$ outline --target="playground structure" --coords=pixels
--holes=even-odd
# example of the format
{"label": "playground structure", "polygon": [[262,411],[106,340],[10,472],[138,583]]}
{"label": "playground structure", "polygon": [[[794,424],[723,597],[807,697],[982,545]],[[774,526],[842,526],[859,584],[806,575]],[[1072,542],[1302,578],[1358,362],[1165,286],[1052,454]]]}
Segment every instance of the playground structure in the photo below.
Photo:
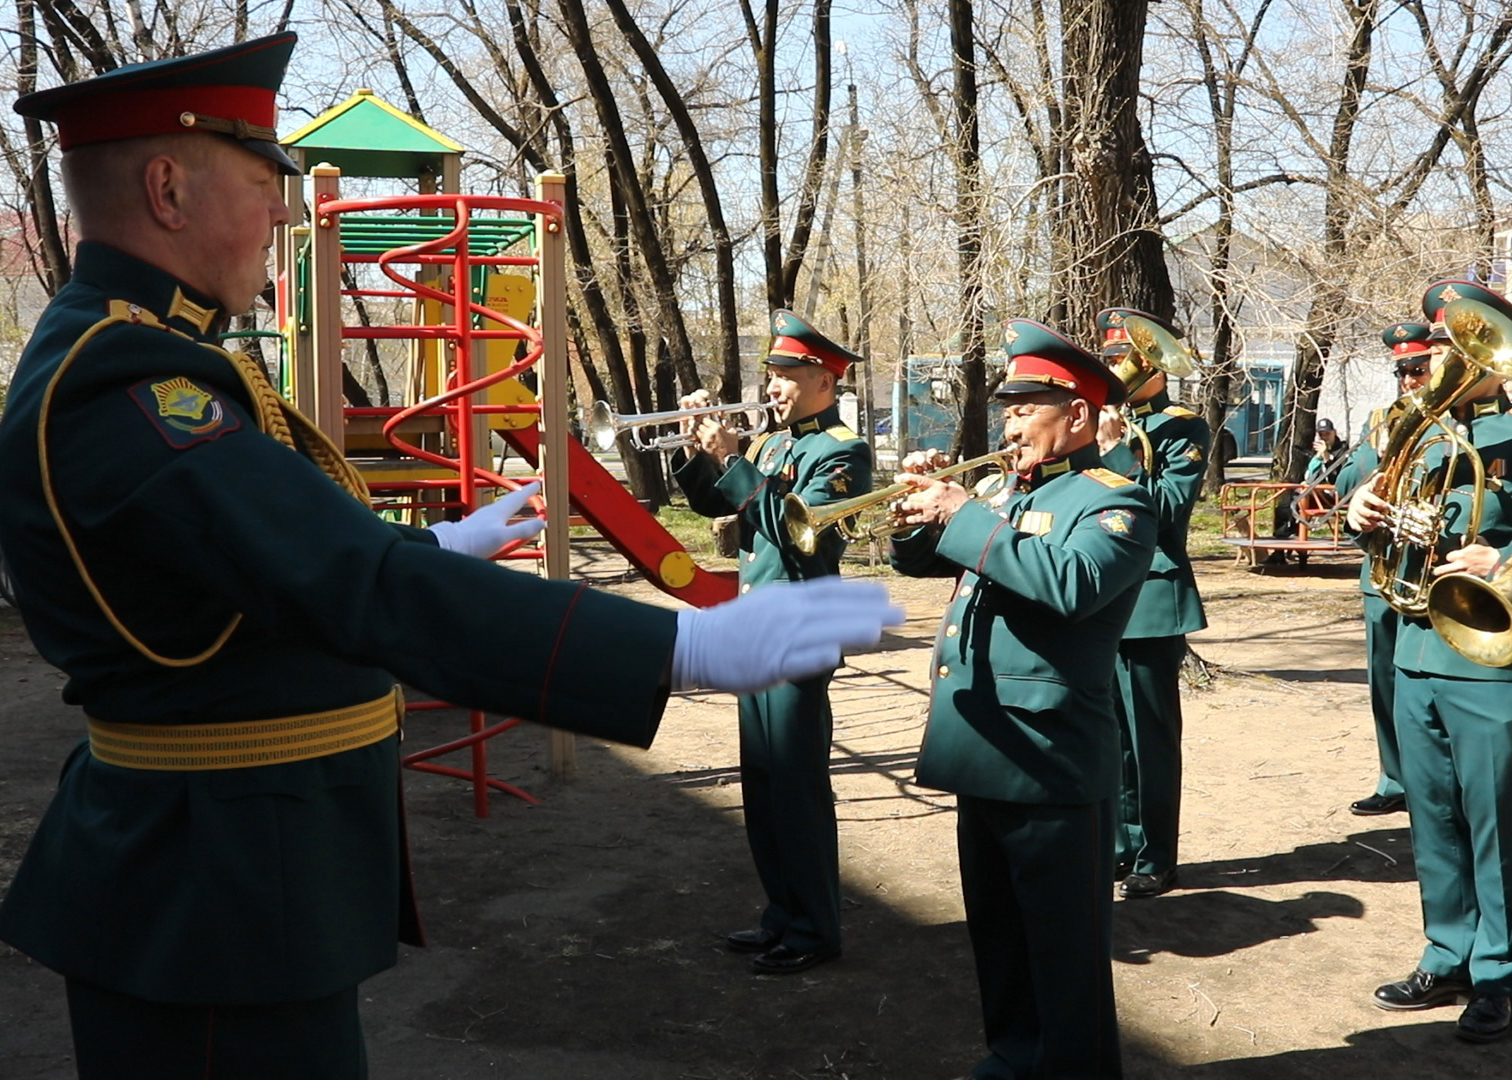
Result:
{"label": "playground structure", "polygon": [[[1292,552],[1303,558],[1311,554],[1359,554],[1360,550],[1343,531],[1344,515],[1337,505],[1338,493],[1333,485],[1267,482],[1237,482],[1224,485],[1220,491],[1221,541],[1236,547],[1236,562],[1255,567],[1271,552]],[[1273,536],[1266,526],[1272,524],[1278,507],[1288,506],[1295,499],[1292,511],[1296,520],[1296,535],[1287,537]]]}
{"label": "playground structure", "polygon": [[[547,523],[536,544],[514,544],[494,558],[534,560],[548,577],[569,577],[569,521],[588,524],[661,589],[699,607],[733,597],[734,578],[700,568],[682,546],[569,431],[564,177],[551,172],[537,176],[533,199],[460,194],[460,146],[362,89],[281,142],[305,175],[286,178],[285,196],[294,217],[275,253],[275,308],[284,349],[279,378],[288,397],[343,449],[363,476],[378,511],[419,524],[475,510],[503,491],[540,479]],[[466,737],[403,757],[407,767],[471,780],[477,816],[487,816],[490,788],[535,802],[532,796],[487,774],[486,742],[520,721],[489,722],[473,711]],[[367,349],[398,368],[402,402],[354,406],[344,399],[347,353]],[[342,176],[414,180],[414,192],[346,199],[340,191]],[[493,438],[501,438],[535,473],[506,476],[493,467]],[[551,733],[551,772],[562,778],[574,769],[571,735]],[[465,749],[472,754],[466,770],[432,760]],[[410,710],[451,708],[443,702],[415,702]]]}

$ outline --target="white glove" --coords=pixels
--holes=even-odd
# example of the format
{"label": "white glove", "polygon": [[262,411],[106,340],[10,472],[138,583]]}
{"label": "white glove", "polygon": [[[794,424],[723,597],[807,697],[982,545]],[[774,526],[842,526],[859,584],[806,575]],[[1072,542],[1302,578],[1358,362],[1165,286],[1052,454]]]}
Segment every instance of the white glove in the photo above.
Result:
{"label": "white glove", "polygon": [[533,537],[545,527],[545,519],[533,517],[512,525],[508,524],[510,518],[517,515],[530,497],[538,493],[541,484],[534,482],[514,491],[472,513],[459,522],[439,522],[429,527],[440,547],[446,550],[482,558],[490,556],[512,541]]}
{"label": "white glove", "polygon": [[884,627],[903,623],[904,611],[892,605],[884,586],[826,576],[815,580],[764,586],[734,600],[706,609],[688,608],[678,612],[671,678],[674,690],[700,687],[744,694],[833,669],[839,665],[844,648],[878,643]]}

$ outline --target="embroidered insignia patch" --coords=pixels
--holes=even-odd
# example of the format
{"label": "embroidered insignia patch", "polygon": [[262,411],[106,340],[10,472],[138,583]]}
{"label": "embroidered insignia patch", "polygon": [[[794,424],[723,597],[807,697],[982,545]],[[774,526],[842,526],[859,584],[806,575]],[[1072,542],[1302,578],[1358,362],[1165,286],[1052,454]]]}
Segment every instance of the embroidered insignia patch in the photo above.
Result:
{"label": "embroidered insignia patch", "polygon": [[1134,522],[1134,516],[1130,511],[1122,509],[1103,511],[1099,518],[1099,524],[1106,531],[1113,534],[1127,534],[1131,532]]}
{"label": "embroidered insignia patch", "polygon": [[211,440],[240,429],[240,420],[228,410],[220,397],[187,378],[180,376],[167,379],[141,382],[130,389],[133,398],[167,442],[176,449],[184,449],[202,442]]}
{"label": "embroidered insignia patch", "polygon": [[847,466],[838,466],[831,474],[828,483],[829,489],[836,494],[847,494],[849,489],[849,483]]}
{"label": "embroidered insignia patch", "polygon": [[1184,455],[1189,461],[1198,462],[1203,460],[1203,453],[1200,446],[1193,444],[1187,450]]}

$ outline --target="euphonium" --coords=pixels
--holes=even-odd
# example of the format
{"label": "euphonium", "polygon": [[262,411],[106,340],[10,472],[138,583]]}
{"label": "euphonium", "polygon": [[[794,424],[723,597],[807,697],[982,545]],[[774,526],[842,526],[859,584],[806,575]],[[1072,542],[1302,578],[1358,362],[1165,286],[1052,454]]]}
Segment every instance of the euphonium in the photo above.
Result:
{"label": "euphonium", "polygon": [[[1124,317],[1124,329],[1131,347],[1130,351],[1109,365],[1109,369],[1125,386],[1126,394],[1129,399],[1159,372],[1177,378],[1189,377],[1195,370],[1195,354],[1191,348],[1160,324],[1142,316],[1130,314]],[[1149,471],[1154,471],[1153,449],[1147,434],[1135,419],[1131,407],[1126,404],[1122,409],[1127,438],[1139,443],[1143,455],[1142,466]]]}
{"label": "euphonium", "polygon": [[[1512,663],[1512,563],[1495,573],[1489,581],[1465,572],[1450,573],[1434,580],[1427,593],[1426,608],[1432,626],[1456,652],[1476,663],[1499,668]],[[1512,320],[1482,303],[1458,299],[1445,307],[1445,323],[1455,347],[1487,370],[1503,376],[1512,375]],[[1475,542],[1474,527],[1465,531],[1465,543]],[[1478,527],[1480,514],[1476,511],[1472,525]],[[1479,488],[1475,505],[1479,508]]]}
{"label": "euphonium", "polygon": [[[1460,577],[1487,584],[1464,574],[1447,575],[1435,582],[1432,575],[1437,546],[1444,533],[1444,515],[1462,457],[1473,471],[1469,512],[1461,530],[1466,544],[1475,542],[1483,510],[1485,474],[1479,455],[1453,422],[1446,422],[1443,415],[1488,375],[1512,378],[1512,323],[1483,303],[1467,299],[1452,301],[1444,310],[1451,346],[1426,386],[1406,396],[1407,405],[1395,424],[1381,456],[1382,468],[1376,490],[1389,505],[1383,526],[1366,535],[1366,551],[1370,564],[1370,579],[1388,605],[1406,616],[1430,614],[1433,589]],[[1440,595],[1447,620],[1451,594],[1463,591],[1463,582],[1456,582]],[[1428,453],[1442,443],[1444,459],[1430,468]],[[1458,649],[1449,634],[1445,640]]]}
{"label": "euphonium", "polygon": [[[783,507],[785,525],[793,545],[804,555],[815,553],[821,532],[833,526],[850,542],[866,538],[883,538],[915,527],[897,522],[892,506],[913,489],[908,483],[898,483],[856,497],[811,508],[797,494],[785,495]],[[1000,470],[999,485],[975,492],[973,499],[1001,496],[1006,484],[1010,492],[1018,474],[1011,472],[1012,460],[1018,450],[1017,444],[1010,444],[1000,450],[955,464],[926,475],[929,479],[942,480],[989,465]],[[889,507],[886,515],[864,526],[859,523],[859,516],[881,506]]]}

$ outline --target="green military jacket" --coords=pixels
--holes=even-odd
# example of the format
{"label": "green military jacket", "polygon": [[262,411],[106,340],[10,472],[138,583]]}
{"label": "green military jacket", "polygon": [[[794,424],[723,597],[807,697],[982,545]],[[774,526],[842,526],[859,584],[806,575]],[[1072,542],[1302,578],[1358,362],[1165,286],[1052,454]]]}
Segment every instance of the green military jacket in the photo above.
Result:
{"label": "green military jacket", "polygon": [[754,440],[746,454],[722,470],[707,454],[678,451],[673,460],[674,474],[695,512],[711,517],[739,514],[739,576],[741,593],[768,582],[801,580],[837,574],[846,539],[834,527],[821,532],[815,553],[806,557],[793,547],[784,523],[783,498],[790,492],[812,507],[869,493],[872,486],[871,452],[865,441],[841,422],[837,405]]}
{"label": "green military jacket", "polygon": [[[641,745],[650,744],[664,705],[676,614],[444,551],[424,531],[386,524],[298,450],[261,432],[246,384],[212,341],[219,317],[211,302],[147,263],[97,243],[82,243],[73,278],[43,313],[16,372],[0,430],[0,537],[29,632],[41,655],[68,675],[63,698],[99,720],[159,725],[254,720],[322,711],[378,699],[399,680],[447,701]],[[64,975],[155,1001],[256,1002],[316,998],[350,986],[394,963],[401,907],[397,738],[351,751],[274,766],[182,772],[123,769],[77,751],[0,910],[0,937]],[[175,666],[149,659],[127,636],[170,661],[214,651],[201,662]],[[222,648],[211,644],[235,622]]]}
{"label": "green military jacket", "polygon": [[918,762],[919,784],[983,798],[1029,803],[1088,803],[1115,795],[1120,782],[1120,740],[1112,697],[1116,651],[1154,554],[1157,533],[1154,500],[1143,487],[1103,467],[1094,444],[1060,461],[1041,464],[1000,508],[978,500],[964,505],[941,532],[923,528],[892,541],[892,565],[910,576],[960,576],[936,637],[928,724]]}
{"label": "green military jacket", "polygon": [[1158,535],[1153,563],[1123,637],[1130,639],[1165,637],[1198,631],[1207,625],[1187,548],[1187,535],[1192,512],[1201,494],[1211,434],[1205,421],[1193,411],[1172,404],[1168,395],[1164,391],[1132,408],[1137,421],[1146,431],[1154,456],[1153,469],[1142,466],[1126,442],[1103,455],[1105,466],[1136,481],[1150,493],[1156,506]]}
{"label": "green military jacket", "polygon": [[[1484,492],[1483,509],[1478,532],[1478,542],[1500,550],[1503,561],[1512,556],[1512,494],[1504,482],[1512,462],[1512,421],[1505,398],[1475,404],[1475,415],[1466,431],[1490,480]],[[1427,618],[1403,618],[1399,625],[1394,663],[1400,669],[1421,674],[1487,681],[1512,681],[1512,667],[1493,668],[1477,664],[1456,653],[1434,629]],[[1462,459],[1456,471],[1445,515],[1445,533],[1437,548],[1441,554],[1461,545],[1467,525],[1471,499],[1471,466]],[[1444,458],[1443,443],[1428,451],[1427,462],[1429,469],[1442,469]]]}

